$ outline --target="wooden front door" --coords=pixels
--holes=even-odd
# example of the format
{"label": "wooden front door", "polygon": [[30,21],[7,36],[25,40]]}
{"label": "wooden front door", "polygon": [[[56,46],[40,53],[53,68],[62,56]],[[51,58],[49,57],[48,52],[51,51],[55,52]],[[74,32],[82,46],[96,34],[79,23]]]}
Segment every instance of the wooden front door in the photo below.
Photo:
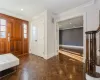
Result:
{"label": "wooden front door", "polygon": [[27,21],[13,17],[6,15],[0,13],[0,54],[11,53],[17,56],[24,55],[26,53],[28,53],[28,21]]}
{"label": "wooden front door", "polygon": [[4,19],[1,19],[0,17],[0,54],[9,53],[11,52],[10,48],[10,44],[11,32],[11,28],[12,26],[10,22],[8,22]]}
{"label": "wooden front door", "polygon": [[11,47],[11,51],[14,55],[19,56],[17,55],[22,55],[23,53],[23,46],[22,33],[22,22],[19,20],[15,20],[14,24],[12,28],[12,36],[10,41],[12,41],[10,43]]}

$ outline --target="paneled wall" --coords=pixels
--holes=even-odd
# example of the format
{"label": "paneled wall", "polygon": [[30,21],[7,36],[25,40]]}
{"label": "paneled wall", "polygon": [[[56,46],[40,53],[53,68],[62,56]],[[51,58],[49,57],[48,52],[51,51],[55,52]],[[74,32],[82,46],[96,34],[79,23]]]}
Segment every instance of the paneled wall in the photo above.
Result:
{"label": "paneled wall", "polygon": [[0,54],[7,53],[11,52],[12,53],[15,55],[20,56],[18,55],[22,55],[28,53],[28,21],[23,20],[13,17],[3,14],[0,13],[0,19],[2,19],[6,20],[6,37],[4,38],[0,38],[0,43],[5,42],[5,44],[0,44]]}

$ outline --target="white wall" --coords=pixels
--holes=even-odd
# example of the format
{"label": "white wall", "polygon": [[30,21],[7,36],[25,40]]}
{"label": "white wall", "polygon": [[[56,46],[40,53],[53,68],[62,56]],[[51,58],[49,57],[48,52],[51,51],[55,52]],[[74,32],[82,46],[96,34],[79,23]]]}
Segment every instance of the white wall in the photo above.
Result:
{"label": "white wall", "polygon": [[58,15],[57,20],[57,22],[67,19],[71,18],[76,16],[83,15],[84,21],[84,60],[85,62],[86,52],[86,44],[85,46],[86,42],[86,37],[85,32],[87,31],[96,30],[98,28],[99,24],[99,14],[100,4],[100,0],[90,0],[92,1],[84,5],[78,7],[70,10],[62,13]]}
{"label": "white wall", "polygon": [[60,14],[59,14],[57,19],[58,21],[63,20],[69,17],[77,15],[86,13],[86,17],[87,27],[88,32],[89,30],[93,30],[97,29],[98,25],[99,21],[98,23],[99,17],[99,12],[100,4],[97,3],[100,3],[100,0],[99,0],[96,2],[92,2],[93,0],[91,2],[86,4],[83,6],[78,7],[70,10],[66,12],[64,12]]}
{"label": "white wall", "polygon": [[[52,57],[52,56],[56,55],[55,50],[55,36],[56,38],[55,33],[55,28],[56,30],[55,23],[55,15],[53,15],[53,13],[49,11],[47,13],[47,27],[48,25],[47,30],[47,50],[48,58]],[[52,19],[54,19],[54,23],[53,24]]]}
{"label": "white wall", "polygon": [[[85,62],[86,50],[86,37],[85,32],[87,31],[96,30],[98,28],[99,24],[99,16],[100,4],[100,0],[90,0],[92,1],[86,4],[70,10],[62,13],[58,15],[57,16],[56,22],[57,22],[67,19],[72,18],[78,16],[83,16],[84,20],[84,43],[83,41],[84,45],[84,60]],[[55,17],[51,12],[47,11],[46,12],[44,19],[45,17],[45,23],[46,21],[45,26],[45,54],[47,58],[49,58],[55,55],[56,54],[57,54],[58,47],[58,43],[59,41],[58,36],[57,38],[59,32],[59,28],[54,26],[56,26],[56,24],[52,24],[51,21],[52,17],[56,18]],[[30,45],[32,45],[31,42]],[[31,41],[31,36],[30,39]],[[35,17],[37,17],[36,15]],[[30,32],[31,34],[31,31]]]}
{"label": "white wall", "polygon": [[44,58],[47,59],[51,58],[51,57],[55,56],[55,32],[56,26],[55,28],[55,23],[52,23],[52,18],[54,18],[55,20],[55,18],[52,12],[45,10],[47,11],[45,11],[42,13],[38,14],[38,15],[33,17],[33,18],[30,22],[31,25],[30,26],[29,33],[30,31],[29,36],[30,34],[29,43],[29,49],[30,51],[29,52],[31,53],[33,43],[32,45],[31,41],[32,43],[32,25],[34,22],[35,21],[40,19],[41,16],[44,21],[45,28],[44,31],[45,35],[44,33],[44,41],[45,49],[45,53]]}
{"label": "white wall", "polygon": [[34,16],[30,22],[28,23],[30,23],[29,32],[29,52],[32,53],[33,53],[33,49],[34,50],[32,46],[33,46],[32,41],[32,27],[35,23],[36,22],[37,22],[41,19],[44,23],[44,56],[40,56],[46,59],[47,57],[47,11],[45,11],[41,13],[36,16]]}

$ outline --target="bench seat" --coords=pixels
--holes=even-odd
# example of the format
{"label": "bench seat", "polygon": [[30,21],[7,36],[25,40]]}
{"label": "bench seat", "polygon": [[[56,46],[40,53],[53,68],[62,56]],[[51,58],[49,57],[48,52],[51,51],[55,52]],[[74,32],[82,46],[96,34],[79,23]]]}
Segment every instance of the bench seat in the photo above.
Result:
{"label": "bench seat", "polygon": [[0,55],[0,72],[7,69],[14,67],[19,65],[19,59],[12,54],[10,53],[6,54],[4,54]]}

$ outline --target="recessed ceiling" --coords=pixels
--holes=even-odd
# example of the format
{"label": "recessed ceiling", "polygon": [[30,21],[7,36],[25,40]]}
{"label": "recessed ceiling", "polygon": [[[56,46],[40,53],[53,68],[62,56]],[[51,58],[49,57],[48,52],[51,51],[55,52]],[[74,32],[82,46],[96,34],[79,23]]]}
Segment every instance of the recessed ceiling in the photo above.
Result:
{"label": "recessed ceiling", "polygon": [[80,17],[77,17],[70,19],[62,21],[58,23],[60,29],[65,29],[74,28],[83,27],[83,16],[78,16]]}
{"label": "recessed ceiling", "polygon": [[[81,5],[86,3],[92,0],[0,0],[0,9],[10,12],[17,15],[27,17],[29,19],[30,19],[35,15],[45,10],[49,10],[53,12],[53,13],[57,13],[58,14],[63,12],[72,8],[74,8]],[[23,9],[23,11],[20,10]]]}

